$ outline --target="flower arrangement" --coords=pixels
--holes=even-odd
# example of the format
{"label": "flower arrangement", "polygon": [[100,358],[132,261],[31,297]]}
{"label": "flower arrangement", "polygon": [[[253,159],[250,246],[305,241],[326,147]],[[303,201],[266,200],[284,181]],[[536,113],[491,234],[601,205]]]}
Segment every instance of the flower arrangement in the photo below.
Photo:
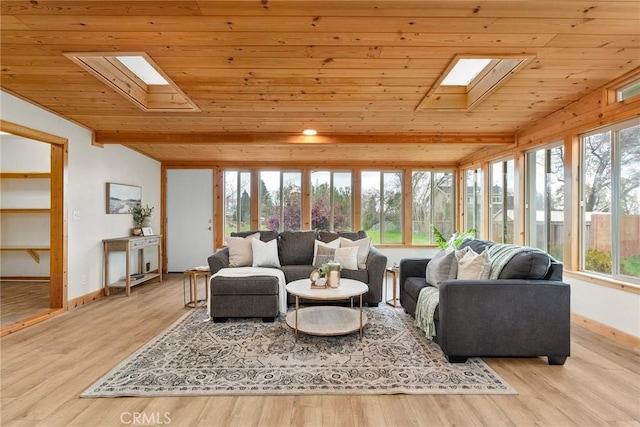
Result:
{"label": "flower arrangement", "polygon": [[143,224],[147,219],[151,217],[154,209],[154,207],[149,207],[147,203],[143,208],[141,204],[137,204],[130,210],[133,215],[133,220],[136,228],[141,228]]}

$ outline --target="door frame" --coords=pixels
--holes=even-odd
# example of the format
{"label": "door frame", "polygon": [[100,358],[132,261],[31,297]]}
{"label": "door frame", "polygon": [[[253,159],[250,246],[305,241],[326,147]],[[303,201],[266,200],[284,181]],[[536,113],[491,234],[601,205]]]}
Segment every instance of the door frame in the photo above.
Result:
{"label": "door frame", "polygon": [[50,193],[50,309],[0,329],[0,337],[4,336],[62,313],[68,309],[68,284],[67,269],[68,261],[67,246],[68,238],[66,214],[67,209],[66,188],[68,178],[68,139],[13,123],[5,121],[0,119],[0,130],[4,131],[17,136],[50,144],[51,148],[50,158],[51,162],[50,178],[51,182]]}

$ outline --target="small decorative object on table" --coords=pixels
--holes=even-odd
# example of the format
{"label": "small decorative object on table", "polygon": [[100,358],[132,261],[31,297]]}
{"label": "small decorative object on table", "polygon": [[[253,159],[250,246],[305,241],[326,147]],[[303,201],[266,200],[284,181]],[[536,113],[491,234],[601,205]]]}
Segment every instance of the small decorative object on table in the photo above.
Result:
{"label": "small decorative object on table", "polygon": [[340,278],[341,264],[337,262],[332,261],[326,264],[327,268],[327,285],[332,288],[337,288],[340,284]]}
{"label": "small decorative object on table", "polygon": [[326,280],[322,278],[321,279],[321,274],[320,270],[316,269],[315,269],[310,273],[311,287],[313,289],[322,289],[326,288]]}
{"label": "small decorative object on table", "polygon": [[136,204],[131,208],[131,212],[133,216],[133,219],[135,226],[133,230],[133,235],[144,235],[142,229],[144,224],[152,215],[154,208],[147,205],[143,208],[141,204]]}

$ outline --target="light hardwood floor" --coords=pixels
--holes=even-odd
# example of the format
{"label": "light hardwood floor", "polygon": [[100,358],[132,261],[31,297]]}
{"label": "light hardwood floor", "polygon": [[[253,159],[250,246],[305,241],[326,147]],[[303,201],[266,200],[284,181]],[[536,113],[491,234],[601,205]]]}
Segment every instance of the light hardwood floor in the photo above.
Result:
{"label": "light hardwood floor", "polygon": [[406,426],[640,426],[640,354],[576,326],[572,326],[572,355],[564,366],[548,366],[545,358],[485,359],[491,367],[518,391],[519,395],[507,396],[472,395],[290,396],[256,396],[80,399],[78,394],[142,345],[169,326],[189,309],[183,308],[182,275],[169,275],[163,283],[150,283],[134,287],[131,297],[117,294],[1,338],[1,426],[100,426],[141,425],[146,418],[146,425],[198,426]]}
{"label": "light hardwood floor", "polygon": [[0,283],[0,327],[4,327],[37,314],[45,312],[50,309],[50,281],[26,281],[2,280]]}

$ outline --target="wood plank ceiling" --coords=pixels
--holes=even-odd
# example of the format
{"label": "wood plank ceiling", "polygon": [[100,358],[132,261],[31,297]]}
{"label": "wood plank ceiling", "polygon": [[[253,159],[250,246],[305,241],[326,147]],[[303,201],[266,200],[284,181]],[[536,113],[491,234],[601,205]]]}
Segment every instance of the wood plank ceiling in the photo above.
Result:
{"label": "wood plank ceiling", "polygon": [[[274,163],[329,162],[349,164],[456,164],[486,146],[512,143],[514,134],[640,65],[640,1],[432,1],[426,0],[330,1],[61,1],[35,0],[1,2],[1,87],[6,90],[71,119],[95,131],[97,143],[121,143],[164,162]],[[144,112],[62,54],[67,52],[146,52],[196,105],[201,112]],[[532,61],[471,111],[441,111],[416,108],[456,55],[536,55]],[[299,134],[306,126],[318,129],[318,137],[304,137]]]}

